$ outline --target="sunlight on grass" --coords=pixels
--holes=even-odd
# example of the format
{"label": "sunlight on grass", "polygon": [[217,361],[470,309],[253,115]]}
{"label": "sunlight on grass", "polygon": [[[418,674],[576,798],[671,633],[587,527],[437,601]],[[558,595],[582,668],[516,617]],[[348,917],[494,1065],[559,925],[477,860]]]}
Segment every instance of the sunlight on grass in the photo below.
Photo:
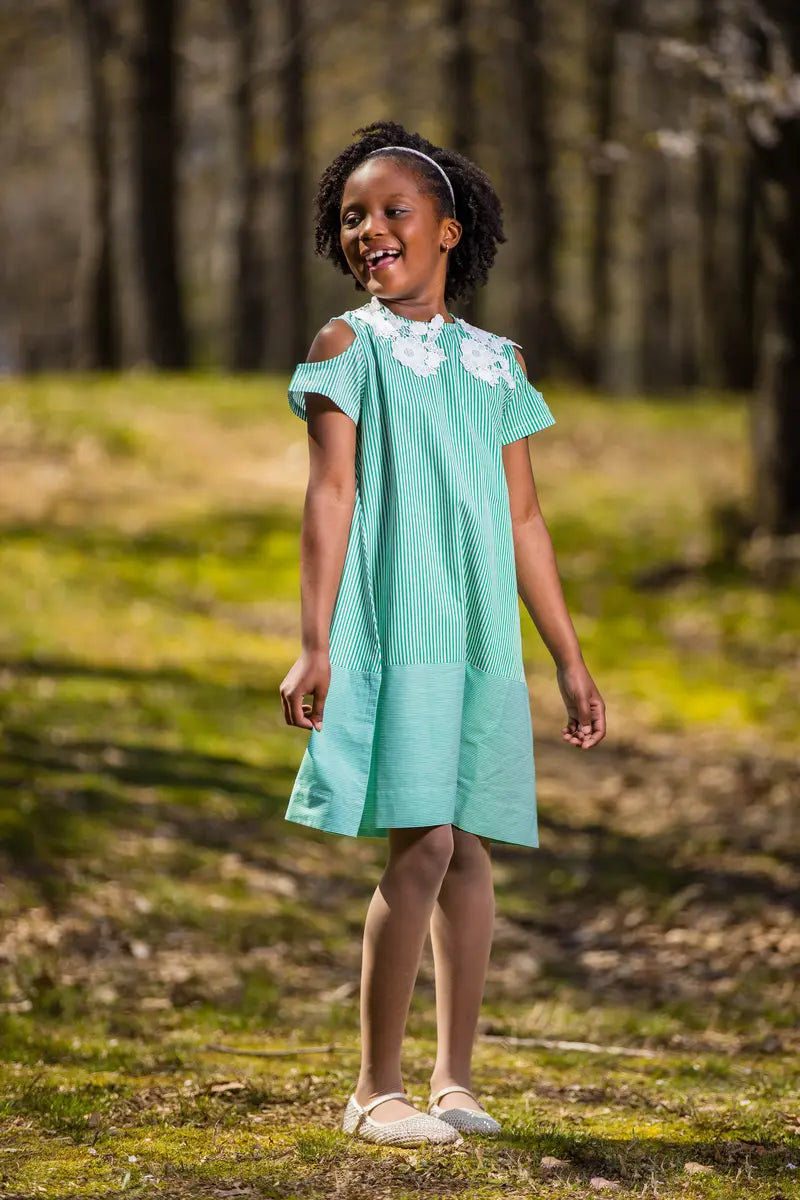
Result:
{"label": "sunlight on grass", "polygon": [[[381,1150],[344,1136],[339,1119],[358,1072],[358,984],[364,912],[381,872],[386,845],[290,827],[281,818],[307,736],[284,725],[277,687],[300,648],[298,539],[308,459],[305,426],[287,409],[284,380],[203,376],[0,380],[0,428],[5,454],[0,487],[0,715],[3,725],[0,917],[0,1138],[0,1193],[58,1198],[118,1195],[316,1197],[585,1198],[605,1176],[627,1197],[777,1200],[797,1185],[797,1050],[795,813],[799,598],[795,588],[765,588],[726,559],[716,506],[747,504],[747,415],[741,400],[707,395],[678,402],[608,401],[546,388],[558,424],[529,442],[536,481],[585,659],[608,703],[612,734],[589,765],[557,742],[562,713],[549,654],[523,611],[524,653],[534,698],[541,846],[534,854],[495,844],[496,932],[475,1054],[475,1087],[505,1126],[500,1141],[469,1141],[456,1152]],[[411,1009],[404,1062],[409,1091],[424,1109],[436,1037],[433,964],[427,947]]]}

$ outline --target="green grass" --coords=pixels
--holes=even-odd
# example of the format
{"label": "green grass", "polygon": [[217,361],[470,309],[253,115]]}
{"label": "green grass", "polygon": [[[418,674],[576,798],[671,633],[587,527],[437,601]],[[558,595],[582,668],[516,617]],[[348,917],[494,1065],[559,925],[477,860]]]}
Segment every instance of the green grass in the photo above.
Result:
{"label": "green grass", "polygon": [[[717,396],[649,404],[546,392],[558,425],[530,440],[534,472],[584,656],[608,704],[609,737],[588,757],[560,743],[563,710],[548,655],[526,613],[522,622],[537,750],[541,849],[494,846],[497,927],[475,1055],[475,1086],[505,1127],[501,1140],[471,1139],[457,1151],[378,1150],[340,1133],[340,1114],[357,1075],[360,939],[366,906],[381,872],[386,843],[332,838],[282,820],[306,737],[284,725],[277,688],[299,649],[298,544],[307,461],[304,426],[287,410],[284,379],[45,378],[0,383],[0,570],[0,782],[0,1196],[347,1197],[587,1197],[597,1176],[617,1182],[619,1196],[777,1199],[798,1194],[797,990],[796,698],[800,673],[797,587],[762,585],[731,556],[722,513],[748,504],[746,414],[741,401]],[[423,1100],[435,1050],[434,976],[428,947],[411,1008],[404,1064],[409,1091]],[[208,1047],[296,1050],[288,1057],[233,1056]],[[547,1043],[521,1046],[492,1039],[509,1034]],[[676,566],[659,586],[642,586],[668,563]],[[564,1048],[563,1042],[593,1042],[601,1053]]]}

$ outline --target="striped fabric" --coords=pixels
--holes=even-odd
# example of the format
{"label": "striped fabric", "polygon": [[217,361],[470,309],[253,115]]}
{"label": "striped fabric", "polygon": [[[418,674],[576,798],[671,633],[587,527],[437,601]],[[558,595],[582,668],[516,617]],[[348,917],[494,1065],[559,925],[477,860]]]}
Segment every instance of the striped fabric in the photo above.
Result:
{"label": "striped fabric", "polygon": [[538,845],[533,744],[528,691],[523,665],[512,528],[501,446],[555,423],[540,393],[527,380],[507,339],[502,346],[515,384],[483,382],[465,368],[458,353],[464,326],[446,321],[436,340],[447,356],[433,375],[422,376],[392,355],[392,343],[351,310],[340,315],[356,334],[352,344],[335,359],[297,365],[289,385],[289,407],[307,420],[306,395],[327,395],[356,425],[356,497],[345,560],[330,627],[331,682],[324,709],[322,731],[311,730],[286,811],[286,819],[343,835],[385,837],[389,829],[449,823],[494,840],[534,847]]}

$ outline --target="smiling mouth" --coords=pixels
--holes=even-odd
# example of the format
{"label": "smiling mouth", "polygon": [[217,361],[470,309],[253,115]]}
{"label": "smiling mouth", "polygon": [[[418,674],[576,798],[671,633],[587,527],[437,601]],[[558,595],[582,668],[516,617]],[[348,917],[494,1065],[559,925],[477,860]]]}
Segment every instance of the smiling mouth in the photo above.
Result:
{"label": "smiling mouth", "polygon": [[396,260],[400,258],[400,252],[395,252],[387,251],[373,258],[364,260],[370,273],[380,270],[392,265]]}

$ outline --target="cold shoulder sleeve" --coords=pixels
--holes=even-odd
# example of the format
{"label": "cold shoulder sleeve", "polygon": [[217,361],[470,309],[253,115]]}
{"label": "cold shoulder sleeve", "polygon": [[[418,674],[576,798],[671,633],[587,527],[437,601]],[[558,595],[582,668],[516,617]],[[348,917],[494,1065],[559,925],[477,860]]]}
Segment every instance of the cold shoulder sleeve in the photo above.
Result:
{"label": "cold shoulder sleeve", "polygon": [[514,353],[513,343],[507,347],[510,357],[510,365],[513,387],[509,382],[504,383],[505,392],[502,419],[501,444],[505,445],[555,424],[555,419],[541,393],[532,385],[522,369]]}
{"label": "cold shoulder sleeve", "polygon": [[290,380],[288,392],[289,405],[292,411],[303,420],[307,420],[306,394],[314,393],[326,396],[358,425],[362,401],[367,379],[367,371],[364,350],[357,335],[346,349],[332,358],[320,361],[298,363]]}

